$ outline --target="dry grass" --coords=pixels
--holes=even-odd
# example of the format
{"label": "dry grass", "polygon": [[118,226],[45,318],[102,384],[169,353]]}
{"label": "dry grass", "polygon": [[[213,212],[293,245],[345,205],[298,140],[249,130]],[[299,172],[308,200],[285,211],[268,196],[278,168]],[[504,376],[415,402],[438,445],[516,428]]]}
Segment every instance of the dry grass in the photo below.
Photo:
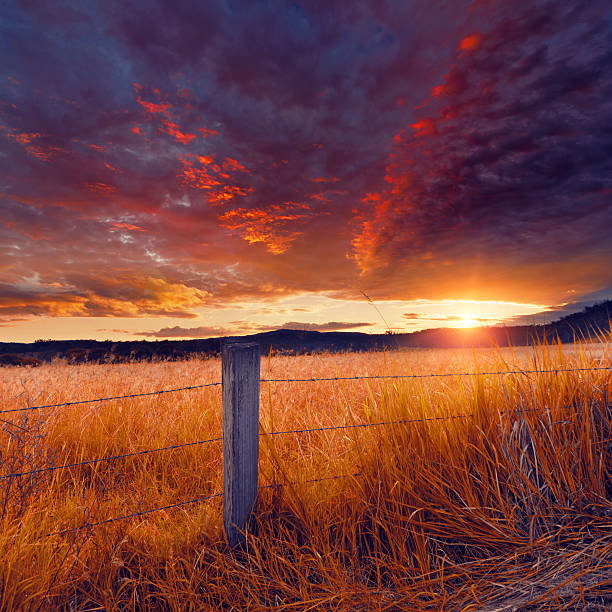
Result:
{"label": "dry grass", "polygon": [[[229,552],[223,540],[220,499],[52,536],[47,534],[112,517],[195,498],[222,490],[220,442],[0,480],[0,605],[2,609],[139,610],[187,609],[236,610],[460,610],[611,609],[612,600],[612,377],[610,371],[583,372],[374,381],[262,384],[260,427],[264,431],[466,414],[470,417],[407,424],[263,437],[260,450],[260,484],[285,483],[283,487],[263,489],[245,551]],[[220,387],[179,393],[2,415],[0,475],[215,437],[221,433]],[[261,376],[277,378],[472,371],[612,365],[608,343],[569,347],[545,346],[533,351],[428,351],[263,358]],[[70,366],[58,362],[33,369],[0,368],[0,395],[2,409],[206,383],[221,379],[218,360],[174,363]],[[362,476],[291,485],[286,483],[357,472]]]}

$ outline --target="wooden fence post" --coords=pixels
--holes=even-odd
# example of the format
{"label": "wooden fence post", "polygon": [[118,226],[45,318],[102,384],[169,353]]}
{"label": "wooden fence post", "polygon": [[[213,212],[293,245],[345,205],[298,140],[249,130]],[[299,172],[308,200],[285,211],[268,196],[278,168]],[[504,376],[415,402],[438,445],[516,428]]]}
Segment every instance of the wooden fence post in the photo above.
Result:
{"label": "wooden fence post", "polygon": [[224,472],[223,499],[223,514],[225,531],[229,545],[233,547],[244,541],[244,533],[257,498],[258,478],[260,357],[259,343],[239,343],[234,340],[223,344],[222,350],[223,426],[223,468]]}

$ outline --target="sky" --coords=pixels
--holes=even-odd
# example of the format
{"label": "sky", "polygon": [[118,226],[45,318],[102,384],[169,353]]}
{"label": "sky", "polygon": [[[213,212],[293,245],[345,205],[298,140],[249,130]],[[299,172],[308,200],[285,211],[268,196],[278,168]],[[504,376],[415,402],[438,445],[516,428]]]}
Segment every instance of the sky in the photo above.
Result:
{"label": "sky", "polygon": [[0,5],[0,341],[88,338],[124,340],[198,338],[288,328],[379,333],[389,329],[407,332],[430,327],[543,322],[612,296],[612,11],[608,0],[311,0],[302,2],[217,0],[63,1],[4,0]]}

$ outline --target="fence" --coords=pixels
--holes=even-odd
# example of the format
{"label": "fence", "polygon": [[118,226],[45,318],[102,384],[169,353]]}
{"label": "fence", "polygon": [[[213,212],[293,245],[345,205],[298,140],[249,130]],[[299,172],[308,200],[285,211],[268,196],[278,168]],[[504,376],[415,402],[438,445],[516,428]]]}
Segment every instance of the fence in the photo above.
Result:
{"label": "fence", "polygon": [[[118,460],[130,457],[223,441],[223,491],[197,498],[114,517],[95,522],[86,522],[79,526],[46,534],[47,536],[60,535],[92,528],[96,526],[223,497],[223,520],[228,543],[233,547],[242,542],[259,490],[284,486],[280,484],[258,485],[258,470],[259,438],[263,435],[278,435],[374,427],[422,422],[470,418],[473,413],[333,426],[268,432],[264,434],[259,432],[259,383],[278,383],[389,379],[409,379],[520,374],[556,374],[564,372],[611,371],[612,366],[599,366],[579,368],[527,369],[480,372],[473,372],[356,376],[343,376],[320,378],[260,379],[260,349],[258,344],[230,341],[222,346],[222,381],[157,391],[0,410],[0,414],[64,407],[82,404],[157,395],[209,387],[221,386],[223,395],[223,436],[128,453],[1,475],[0,480],[11,480],[57,470]],[[354,473],[307,480],[303,484],[348,477],[359,477],[361,473]],[[544,408],[514,409],[512,414],[542,411]]]}

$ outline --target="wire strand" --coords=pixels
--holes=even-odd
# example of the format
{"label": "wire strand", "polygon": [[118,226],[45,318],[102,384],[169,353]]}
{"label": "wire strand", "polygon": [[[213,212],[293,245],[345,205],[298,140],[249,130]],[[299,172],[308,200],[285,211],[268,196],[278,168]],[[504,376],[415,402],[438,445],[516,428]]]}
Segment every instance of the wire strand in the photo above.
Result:
{"label": "wire strand", "polygon": [[66,402],[59,403],[10,409],[0,410],[0,414],[7,413],[41,409],[75,405],[78,404],[91,403],[121,399],[125,399],[138,397],[158,395],[175,392],[222,385],[221,381],[206,384],[189,386],[178,388],[149,392],[99,398]]}
{"label": "wire strand", "polygon": [[78,527],[65,529],[60,531],[47,533],[44,537],[48,537],[56,535],[62,535],[71,532],[75,532],[92,527],[140,516],[163,510],[171,509],[208,500],[214,498],[223,496],[223,493],[217,493],[205,497],[193,499],[182,502],[154,508],[125,515],[110,518],[95,522],[88,522],[83,524]]}
{"label": "wire strand", "polygon": [[27,476],[55,470],[71,468],[130,457],[170,450],[220,441],[222,441],[223,437],[209,439],[179,444],[160,448],[144,450],[107,457],[97,458],[74,463],[60,465],[9,474],[0,476],[0,480],[15,477]]}
{"label": "wire strand", "polygon": [[279,488],[285,486],[292,486],[300,484],[307,484],[336,479],[347,478],[354,477],[363,476],[363,473],[359,472],[359,473],[348,474],[344,474],[319,478],[306,480],[307,481],[293,481],[285,483],[276,483],[265,485],[258,487],[258,490],[270,488]]}
{"label": "wire strand", "polygon": [[412,379],[462,376],[486,376],[510,374],[526,374],[570,372],[577,372],[603,370],[612,370],[612,366],[598,367],[578,368],[559,368],[539,370],[512,370],[477,372],[462,372],[454,373],[448,372],[440,373],[418,374],[394,375],[378,375],[310,378],[270,379],[259,379],[262,383],[285,382],[317,382],[324,381],[382,379]]}
{"label": "wire strand", "polygon": [[[119,516],[113,517],[99,521],[85,523],[77,527],[64,529],[59,531],[47,533],[44,537],[48,537],[56,535],[63,535],[67,533],[80,531],[89,528],[118,521],[150,514],[155,512],[184,506],[189,504],[196,503],[219,497],[223,497],[223,493],[217,493],[205,497],[192,499],[186,501]],[[258,487],[258,490],[270,488],[278,488],[284,486],[291,486],[301,484],[308,484],[336,479],[362,476],[362,472],[361,473],[345,474],[306,480],[307,481],[294,481],[286,483],[275,483]]]}
{"label": "wire strand", "polygon": [[[390,421],[382,421],[371,423],[348,424],[315,428],[308,428],[267,432],[259,432],[258,437],[278,435],[310,433],[348,429],[353,429],[402,424],[429,422],[447,420],[461,419],[474,417],[476,413],[466,413],[468,414],[447,415],[414,419],[402,419]],[[158,448],[117,455],[109,457],[96,458],[74,463],[7,474],[0,476],[0,480],[9,478],[26,476],[46,472],[92,464],[135,456],[215,442],[222,441],[224,437],[220,437]],[[546,411],[546,406],[541,408],[519,409],[498,413],[498,416],[507,415],[523,414]],[[567,423],[565,421],[557,421],[551,425]]]}
{"label": "wire strand", "polygon": [[[475,416],[475,413],[466,413],[468,414],[448,415],[422,418],[418,419],[403,419],[391,421],[383,421],[371,423],[363,423],[323,427],[318,428],[290,430],[267,432],[260,432],[258,436],[290,434],[315,432],[370,427],[400,424],[423,422],[469,418]],[[497,413],[499,416],[538,412],[549,410],[545,407],[520,410],[515,410]]]}
{"label": "wire strand", "polygon": [[[401,379],[414,379],[461,376],[484,376],[518,374],[535,374],[569,372],[597,371],[604,370],[608,371],[612,370],[612,366],[583,368],[557,368],[545,370],[512,370],[481,372],[435,373],[424,374],[349,376],[341,377],[303,378],[269,379],[260,379],[260,383],[299,382],[314,382],[352,380]],[[157,395],[182,391],[222,385],[222,381],[204,384],[149,392],[72,401],[59,403],[0,410],[0,414],[11,413],[60,407],[81,404]]]}

